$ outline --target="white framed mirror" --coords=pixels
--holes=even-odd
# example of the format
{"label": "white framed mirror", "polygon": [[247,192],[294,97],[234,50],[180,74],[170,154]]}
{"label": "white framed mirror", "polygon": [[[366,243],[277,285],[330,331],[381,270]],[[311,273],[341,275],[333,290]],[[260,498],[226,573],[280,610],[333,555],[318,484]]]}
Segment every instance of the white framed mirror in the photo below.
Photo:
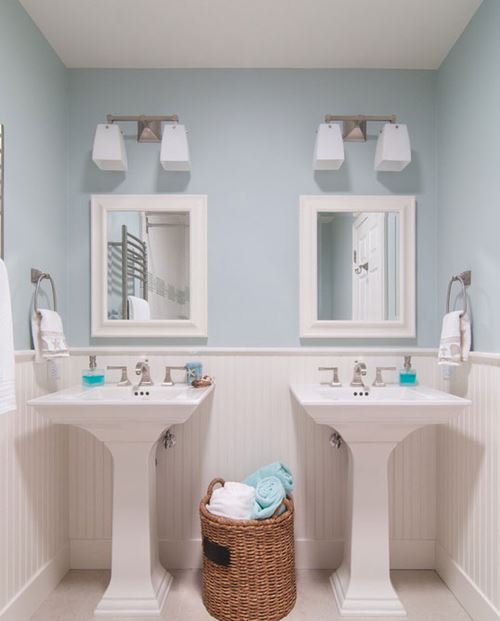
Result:
{"label": "white framed mirror", "polygon": [[203,195],[159,195],[92,195],[91,200],[91,256],[92,260],[91,311],[92,337],[207,337],[207,197]]}
{"label": "white framed mirror", "polygon": [[415,196],[342,196],[324,195],[320,196],[301,196],[300,201],[300,334],[302,338],[410,338],[415,336],[416,313],[415,272]]}
{"label": "white framed mirror", "polygon": [[4,206],[4,155],[5,149],[4,132],[4,128],[3,124],[0,124],[0,258],[4,258],[4,229],[5,225]]}

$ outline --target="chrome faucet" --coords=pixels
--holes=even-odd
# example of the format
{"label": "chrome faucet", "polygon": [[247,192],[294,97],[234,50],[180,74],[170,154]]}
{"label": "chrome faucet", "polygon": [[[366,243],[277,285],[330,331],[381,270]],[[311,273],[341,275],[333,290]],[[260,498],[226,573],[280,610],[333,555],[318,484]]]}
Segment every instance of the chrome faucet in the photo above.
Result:
{"label": "chrome faucet", "polygon": [[386,384],[383,378],[382,372],[385,371],[397,371],[396,367],[376,367],[376,374],[375,379],[372,385],[375,387],[384,387],[387,385]]}
{"label": "chrome faucet", "polygon": [[338,371],[338,367],[318,367],[319,372],[320,371],[332,371],[333,373],[332,379],[330,383],[328,384],[332,387],[342,387],[342,384],[339,379]]}
{"label": "chrome faucet", "polygon": [[152,386],[153,384],[150,373],[150,367],[147,359],[143,360],[144,361],[139,361],[136,365],[135,371],[136,375],[141,376],[141,378],[138,384],[138,387],[145,386]]}
{"label": "chrome faucet", "polygon": [[367,368],[364,362],[355,361],[353,373],[353,378],[350,385],[353,387],[360,387],[364,388],[365,386],[363,380],[363,376],[366,376],[367,372]]}
{"label": "chrome faucet", "polygon": [[121,370],[121,377],[120,381],[118,381],[116,385],[122,387],[126,387],[131,386],[131,382],[128,378],[127,370],[127,366],[126,365],[122,366],[116,365],[108,365],[106,370]]}
{"label": "chrome faucet", "polygon": [[166,366],[165,371],[165,377],[163,383],[162,381],[162,386],[172,386],[176,385],[172,378],[171,373],[172,370],[181,370],[187,372],[187,367],[185,366]]}

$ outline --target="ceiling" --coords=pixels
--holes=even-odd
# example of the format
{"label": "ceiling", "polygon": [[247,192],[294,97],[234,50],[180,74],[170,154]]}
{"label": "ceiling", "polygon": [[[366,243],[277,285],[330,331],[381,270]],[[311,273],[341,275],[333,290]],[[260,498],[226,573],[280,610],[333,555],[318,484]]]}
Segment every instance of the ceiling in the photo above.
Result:
{"label": "ceiling", "polygon": [[122,68],[369,68],[437,69],[483,0],[19,0],[68,68]]}

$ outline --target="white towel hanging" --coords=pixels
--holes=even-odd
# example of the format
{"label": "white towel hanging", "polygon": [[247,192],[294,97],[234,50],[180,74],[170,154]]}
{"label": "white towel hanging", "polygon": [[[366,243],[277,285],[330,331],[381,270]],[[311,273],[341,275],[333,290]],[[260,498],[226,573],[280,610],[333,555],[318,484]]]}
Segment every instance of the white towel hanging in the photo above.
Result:
{"label": "white towel hanging", "polygon": [[6,413],[16,409],[15,380],[15,363],[14,350],[13,329],[10,290],[7,270],[4,262],[0,258],[0,414]]}

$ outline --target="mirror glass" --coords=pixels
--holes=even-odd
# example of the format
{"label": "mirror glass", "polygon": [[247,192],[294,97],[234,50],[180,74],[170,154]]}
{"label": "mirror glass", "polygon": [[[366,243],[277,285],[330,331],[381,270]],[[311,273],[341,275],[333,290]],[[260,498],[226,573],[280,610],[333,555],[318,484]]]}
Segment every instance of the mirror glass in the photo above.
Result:
{"label": "mirror glass", "polygon": [[400,237],[399,214],[395,212],[347,212],[318,212],[317,217],[317,304],[319,320],[392,321],[400,320],[399,301],[399,251]]}
{"label": "mirror glass", "polygon": [[107,253],[107,319],[114,320],[146,321],[161,320],[186,320],[190,318],[190,212],[160,211],[124,211],[114,210],[107,212],[106,229]]}
{"label": "mirror glass", "polygon": [[4,128],[2,124],[0,124],[0,257],[4,259]]}
{"label": "mirror glass", "polygon": [[300,261],[299,272],[300,292],[299,305],[301,338],[414,338],[416,333],[416,232],[415,228],[416,200],[414,196],[380,195],[319,195],[300,197]]}

